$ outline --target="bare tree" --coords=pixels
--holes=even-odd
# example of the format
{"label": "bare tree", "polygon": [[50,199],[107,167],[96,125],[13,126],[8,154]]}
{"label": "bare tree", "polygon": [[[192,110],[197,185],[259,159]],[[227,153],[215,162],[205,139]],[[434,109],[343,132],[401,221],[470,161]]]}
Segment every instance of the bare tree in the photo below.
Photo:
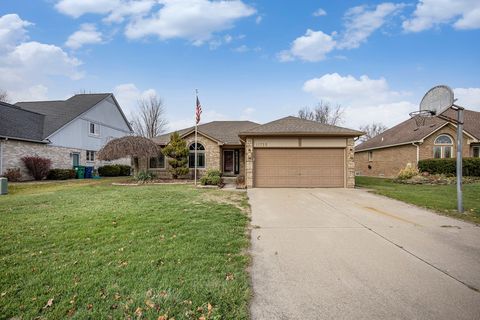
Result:
{"label": "bare tree", "polygon": [[388,129],[388,127],[381,123],[373,122],[373,123],[366,125],[360,126],[360,131],[366,132],[364,133],[366,134],[359,138],[361,142],[364,142],[382,133],[386,130]]}
{"label": "bare tree", "polygon": [[6,102],[8,103],[10,101],[8,93],[6,90],[0,89],[0,101],[2,102]]}
{"label": "bare tree", "polygon": [[132,124],[136,135],[142,136],[148,138],[152,138],[157,136],[164,132],[168,123],[168,122],[165,118],[165,109],[162,101],[159,97],[155,95],[151,95],[150,97],[139,100],[138,105],[138,113],[133,116]]}
{"label": "bare tree", "polygon": [[333,107],[327,102],[322,101],[312,110],[307,107],[303,108],[298,111],[298,117],[302,119],[310,120],[315,121],[326,124],[333,125],[338,125],[343,122],[344,112],[343,108],[339,105]]}

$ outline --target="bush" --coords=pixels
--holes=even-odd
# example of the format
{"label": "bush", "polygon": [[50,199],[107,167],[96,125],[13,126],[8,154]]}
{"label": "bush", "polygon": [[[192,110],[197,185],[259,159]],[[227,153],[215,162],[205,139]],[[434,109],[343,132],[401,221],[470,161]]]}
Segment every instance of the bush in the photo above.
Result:
{"label": "bush", "polygon": [[76,171],[73,169],[52,169],[48,172],[47,179],[50,180],[61,180],[74,179],[76,175]]}
{"label": "bush", "polygon": [[3,177],[8,178],[6,179],[10,182],[17,182],[21,180],[21,173],[20,168],[9,168],[3,173]]}
{"label": "bush", "polygon": [[[435,174],[456,175],[456,158],[451,158],[447,159],[433,159],[419,160],[418,167],[421,172],[427,172],[430,174]],[[480,176],[480,158],[463,158],[463,176]]]}
{"label": "bush", "polygon": [[126,165],[120,165],[117,164],[113,165],[106,165],[98,168],[98,173],[100,176],[107,177],[126,176],[130,176],[131,168],[130,166]]}
{"label": "bush", "polygon": [[221,174],[222,176],[222,174],[220,170],[213,169],[209,169],[204,176],[201,177],[200,182],[203,185],[220,185],[222,182]]}
{"label": "bush", "polygon": [[410,164],[406,164],[408,165],[403,169],[401,169],[399,173],[397,175],[397,179],[401,180],[405,180],[410,179],[415,176],[419,174],[419,173],[418,169],[414,167]]}
{"label": "bush", "polygon": [[46,178],[51,166],[51,160],[49,159],[36,156],[26,156],[21,158],[21,159],[31,175],[33,176],[35,180],[41,180],[45,178]]}
{"label": "bush", "polygon": [[98,174],[103,177],[115,177],[120,175],[121,170],[119,166],[117,165],[106,165],[98,168]]}
{"label": "bush", "polygon": [[123,176],[130,176],[131,174],[131,167],[127,165],[116,165],[118,166],[120,170],[120,174],[118,175]]}
{"label": "bush", "polygon": [[156,175],[154,173],[147,171],[140,171],[136,177],[137,181],[142,182],[146,182],[155,179]]}

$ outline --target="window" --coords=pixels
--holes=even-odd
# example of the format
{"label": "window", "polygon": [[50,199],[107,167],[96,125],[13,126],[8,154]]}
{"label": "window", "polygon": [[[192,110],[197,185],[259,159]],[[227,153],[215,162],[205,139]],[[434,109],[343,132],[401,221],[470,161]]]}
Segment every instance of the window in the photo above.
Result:
{"label": "window", "polygon": [[156,169],[154,168],[158,168],[162,169],[165,168],[165,157],[161,152],[158,157],[154,157],[150,158],[149,164],[149,168]]}
{"label": "window", "polygon": [[95,151],[89,150],[87,150],[86,153],[86,161],[91,161],[91,162],[95,161]]}
{"label": "window", "polygon": [[452,158],[453,156],[453,139],[449,136],[445,134],[441,134],[436,138],[434,142],[433,153],[433,157],[436,158]]}
{"label": "window", "polygon": [[91,122],[89,124],[89,134],[92,135],[99,135],[99,125]]}
{"label": "window", "polygon": [[[197,143],[197,168],[204,168],[205,166],[205,149],[203,145],[199,143]],[[189,148],[189,168],[195,168],[195,143],[192,143]]]}
{"label": "window", "polygon": [[479,158],[480,156],[480,146],[474,146],[473,149],[473,157]]}
{"label": "window", "polygon": [[373,161],[373,151],[369,151],[368,154],[368,161],[371,161],[369,162]]}

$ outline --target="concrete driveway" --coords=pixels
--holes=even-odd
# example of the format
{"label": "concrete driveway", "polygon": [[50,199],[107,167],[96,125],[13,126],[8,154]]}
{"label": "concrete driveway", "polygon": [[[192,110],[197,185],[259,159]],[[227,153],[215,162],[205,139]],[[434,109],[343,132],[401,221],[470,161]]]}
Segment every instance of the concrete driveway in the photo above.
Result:
{"label": "concrete driveway", "polygon": [[393,200],[371,194],[363,190],[333,189],[252,189],[248,191],[252,208],[252,253],[253,257],[252,276],[254,295],[251,306],[252,319],[480,319],[480,227],[445,217]]}

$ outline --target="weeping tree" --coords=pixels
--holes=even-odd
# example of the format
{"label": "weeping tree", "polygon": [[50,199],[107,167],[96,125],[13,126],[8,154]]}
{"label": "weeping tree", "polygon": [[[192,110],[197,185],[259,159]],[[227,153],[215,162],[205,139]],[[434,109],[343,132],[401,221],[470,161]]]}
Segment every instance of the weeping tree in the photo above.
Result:
{"label": "weeping tree", "polygon": [[[149,139],[141,136],[124,136],[126,137],[117,138],[109,141],[97,154],[98,159],[109,161],[130,157],[134,159],[148,159],[152,157],[157,157],[160,151],[159,146]],[[134,172],[136,176],[139,171],[138,161],[134,161]]]}
{"label": "weeping tree", "polygon": [[173,179],[176,179],[180,176],[185,175],[189,173],[188,162],[189,149],[187,147],[186,141],[180,137],[178,133],[174,132],[170,137],[170,141],[168,145],[162,149],[162,153],[169,158],[168,162],[170,166],[169,171],[172,175]]}

